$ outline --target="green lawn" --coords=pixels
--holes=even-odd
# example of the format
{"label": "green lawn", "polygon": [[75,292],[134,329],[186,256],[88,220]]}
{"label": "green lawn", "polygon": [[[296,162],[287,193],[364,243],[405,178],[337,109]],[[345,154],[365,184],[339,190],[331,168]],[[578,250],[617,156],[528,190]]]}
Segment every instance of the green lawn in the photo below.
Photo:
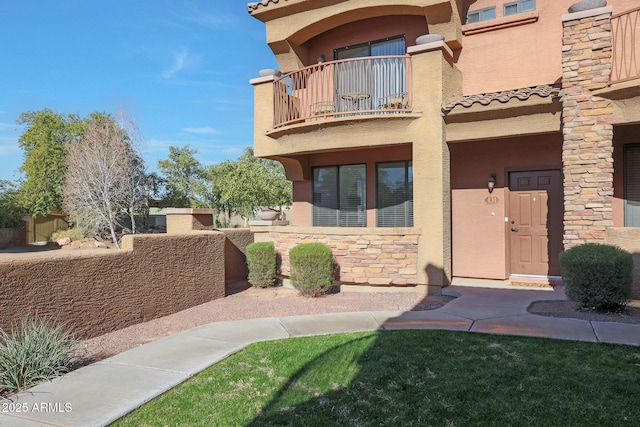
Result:
{"label": "green lawn", "polygon": [[117,422],[116,426],[235,426],[288,425],[311,426],[563,426],[640,426],[640,348],[636,347],[444,331],[382,331],[289,339],[254,344],[208,369]]}

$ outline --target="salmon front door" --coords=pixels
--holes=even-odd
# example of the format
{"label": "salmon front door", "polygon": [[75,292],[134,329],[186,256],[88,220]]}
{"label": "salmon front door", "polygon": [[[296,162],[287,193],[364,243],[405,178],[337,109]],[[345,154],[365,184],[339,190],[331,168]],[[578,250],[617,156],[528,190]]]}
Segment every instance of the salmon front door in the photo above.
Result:
{"label": "salmon front door", "polygon": [[510,172],[509,177],[509,203],[508,232],[510,237],[511,269],[511,274],[543,276],[560,276],[560,268],[558,256],[562,249],[562,221],[563,213],[562,176],[560,170]]}

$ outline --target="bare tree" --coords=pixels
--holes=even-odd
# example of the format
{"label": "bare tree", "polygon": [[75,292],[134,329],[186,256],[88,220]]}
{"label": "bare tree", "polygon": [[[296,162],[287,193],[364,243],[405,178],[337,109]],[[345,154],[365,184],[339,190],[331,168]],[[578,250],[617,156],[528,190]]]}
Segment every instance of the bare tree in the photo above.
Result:
{"label": "bare tree", "polygon": [[[147,193],[148,179],[145,169],[144,161],[138,153],[139,145],[143,139],[143,136],[135,121],[130,118],[122,108],[116,115],[116,119],[121,130],[123,139],[127,142],[129,154],[126,158],[129,172],[124,178],[124,185],[125,189],[122,203],[128,214],[131,233],[136,234],[136,220],[135,215],[140,212],[141,207],[148,211],[148,197]],[[149,213],[145,211],[145,217]]]}
{"label": "bare tree", "polygon": [[63,205],[65,210],[76,223],[97,233],[108,231],[115,245],[119,248],[118,231],[126,228],[127,219],[131,221],[132,230],[135,231],[135,211],[141,207],[144,199],[144,165],[141,157],[136,153],[126,129],[111,116],[99,115],[92,115],[92,120],[79,141],[67,145],[67,169],[63,194]]}

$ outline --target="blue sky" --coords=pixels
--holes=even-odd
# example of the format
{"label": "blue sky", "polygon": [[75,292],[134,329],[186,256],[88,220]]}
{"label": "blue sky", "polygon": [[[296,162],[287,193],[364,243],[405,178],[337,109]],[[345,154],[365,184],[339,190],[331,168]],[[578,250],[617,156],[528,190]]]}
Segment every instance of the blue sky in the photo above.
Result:
{"label": "blue sky", "polygon": [[262,68],[278,68],[275,59],[265,42],[264,24],[248,15],[246,0],[0,0],[0,50],[2,57],[0,68],[0,179],[17,180],[24,156],[17,143],[23,129],[15,123],[23,111],[36,111],[47,108],[60,113],[73,113],[84,117],[94,111],[115,113],[122,108],[136,121],[144,136],[141,151],[149,171],[155,170],[157,161],[168,157],[168,147],[188,145],[198,150],[197,158],[206,165],[238,157],[246,146],[253,145],[253,87],[248,83]]}

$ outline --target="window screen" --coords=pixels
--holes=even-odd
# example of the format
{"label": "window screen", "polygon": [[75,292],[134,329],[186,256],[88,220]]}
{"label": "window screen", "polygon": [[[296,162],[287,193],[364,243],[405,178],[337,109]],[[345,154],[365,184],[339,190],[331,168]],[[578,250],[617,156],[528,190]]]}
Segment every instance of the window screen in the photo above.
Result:
{"label": "window screen", "polygon": [[314,169],[313,196],[313,226],[366,227],[366,165],[347,165],[336,167],[323,167]]}
{"label": "window screen", "polygon": [[337,177],[338,167],[329,167],[325,168],[318,168],[314,169],[313,193],[313,226],[337,226],[337,217],[336,213],[338,208]]}
{"label": "window screen", "polygon": [[412,164],[410,161],[382,163],[377,165],[377,226],[382,227],[413,227],[413,187]]}
{"label": "window screen", "polygon": [[632,145],[626,145],[624,151],[624,187],[625,209],[625,226],[630,227],[640,227],[640,144],[634,144]]}

